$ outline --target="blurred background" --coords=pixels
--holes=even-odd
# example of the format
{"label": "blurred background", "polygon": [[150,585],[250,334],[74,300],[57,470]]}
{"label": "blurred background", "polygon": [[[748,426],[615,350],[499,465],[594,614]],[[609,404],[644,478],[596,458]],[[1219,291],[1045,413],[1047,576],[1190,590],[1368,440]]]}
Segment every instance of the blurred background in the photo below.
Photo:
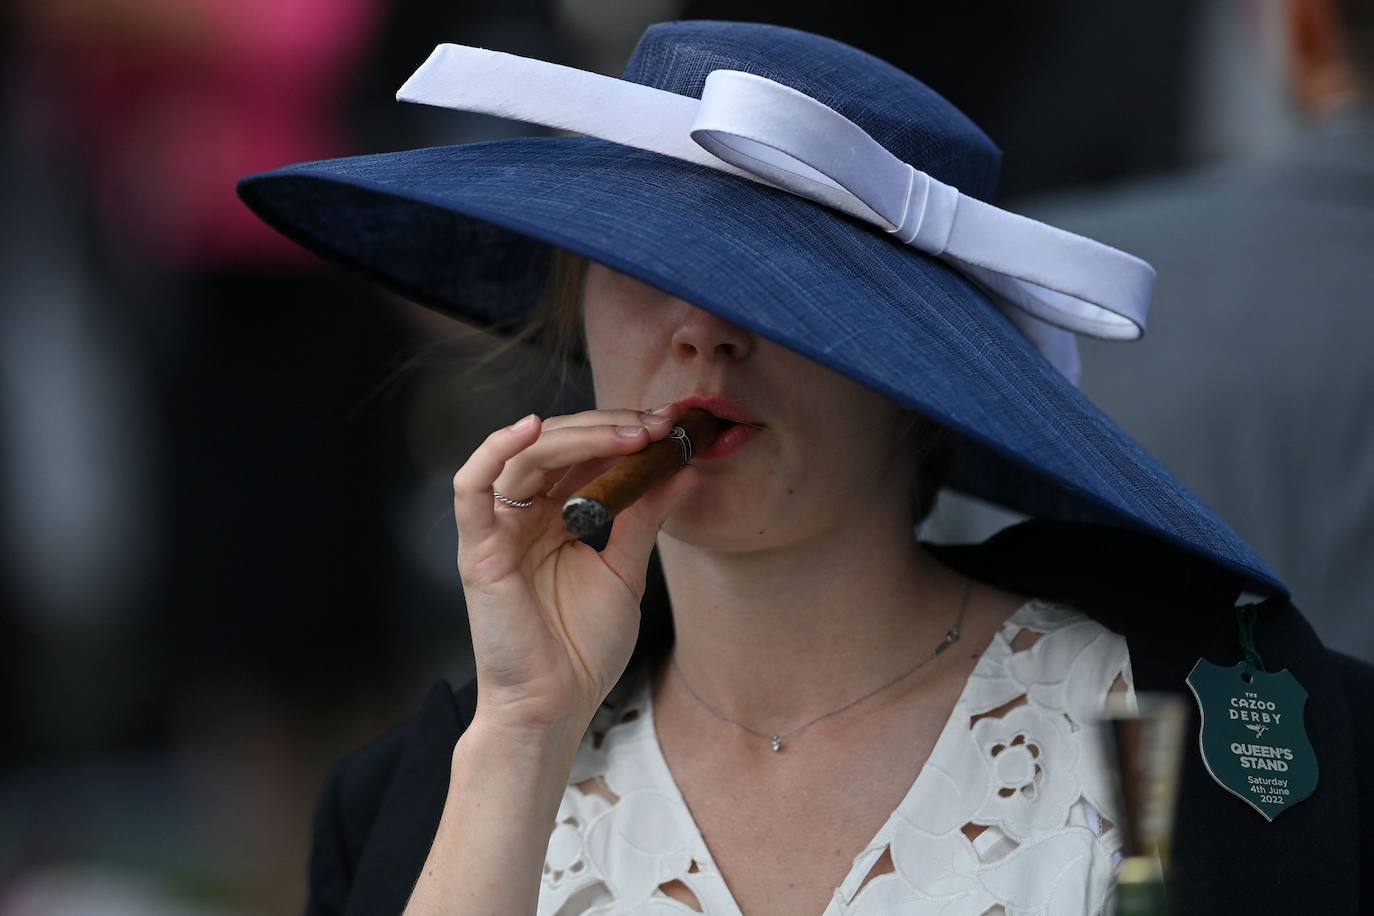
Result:
{"label": "blurred background", "polygon": [[[411,713],[437,677],[460,685],[472,672],[451,508],[451,475],[488,431],[534,409],[546,414],[588,398],[575,387],[562,393],[519,355],[465,376],[492,343],[481,333],[377,291],[303,253],[257,222],[233,195],[237,176],[294,161],[523,134],[523,126],[394,103],[394,91],[436,43],[453,40],[616,74],[646,24],[669,18],[723,18],[773,22],[827,34],[878,54],[926,81],[973,117],[1005,152],[1001,203],[1127,249],[1160,268],[1150,334],[1142,344],[1085,346],[1083,387],[1269,558],[1328,643],[1374,660],[1374,352],[1374,135],[1367,97],[1372,18],[1367,0],[1050,0],[969,4],[730,0],[12,0],[0,15],[0,539],[0,916],[296,913],[303,907],[310,811],[329,765]],[[950,497],[927,528],[935,539],[979,538],[1009,520],[985,507]],[[922,33],[947,37],[915,60],[904,38]]]}

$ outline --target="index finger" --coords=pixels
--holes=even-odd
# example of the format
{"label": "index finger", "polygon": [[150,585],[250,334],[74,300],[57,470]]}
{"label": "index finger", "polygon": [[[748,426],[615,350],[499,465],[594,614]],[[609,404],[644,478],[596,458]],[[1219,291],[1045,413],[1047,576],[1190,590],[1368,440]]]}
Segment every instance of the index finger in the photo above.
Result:
{"label": "index finger", "polygon": [[551,416],[544,421],[544,428],[553,429],[577,426],[604,425],[625,425],[643,422],[643,414],[653,412],[676,421],[681,413],[681,408],[675,402],[652,410],[642,410],[631,408],[598,408],[560,416]]}

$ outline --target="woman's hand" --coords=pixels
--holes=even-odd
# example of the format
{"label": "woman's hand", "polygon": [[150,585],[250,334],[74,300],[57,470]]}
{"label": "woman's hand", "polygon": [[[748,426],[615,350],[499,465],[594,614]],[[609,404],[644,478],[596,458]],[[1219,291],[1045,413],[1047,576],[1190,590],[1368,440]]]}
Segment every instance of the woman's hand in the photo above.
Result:
{"label": "woman's hand", "polygon": [[[501,728],[546,730],[566,725],[579,735],[625,670],[636,642],[648,560],[663,520],[696,479],[697,470],[689,465],[614,518],[608,544],[600,553],[568,533],[561,516],[562,502],[620,458],[667,436],[681,410],[673,404],[654,413],[631,410],[594,410],[540,421],[535,415],[491,434],[454,476],[455,512],[459,534],[458,567],[467,602],[478,681],[478,719]],[[508,507],[494,499],[493,491],[516,500],[536,499],[529,508]]]}

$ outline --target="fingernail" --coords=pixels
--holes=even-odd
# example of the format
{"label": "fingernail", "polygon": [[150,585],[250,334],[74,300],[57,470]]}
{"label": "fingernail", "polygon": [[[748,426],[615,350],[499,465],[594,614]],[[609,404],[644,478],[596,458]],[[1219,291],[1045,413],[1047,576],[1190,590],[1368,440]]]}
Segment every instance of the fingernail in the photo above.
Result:
{"label": "fingernail", "polygon": [[644,421],[646,424],[659,425],[666,423],[671,422],[669,417],[654,414],[650,414],[645,417]]}
{"label": "fingernail", "polygon": [[536,414],[530,414],[511,426],[510,429],[515,432],[523,432],[529,430],[533,425],[536,418]]}
{"label": "fingernail", "polygon": [[674,401],[650,411],[654,414],[666,414],[674,405]]}
{"label": "fingernail", "polygon": [[634,425],[616,426],[616,432],[619,437],[631,438],[635,437],[644,430],[644,426]]}

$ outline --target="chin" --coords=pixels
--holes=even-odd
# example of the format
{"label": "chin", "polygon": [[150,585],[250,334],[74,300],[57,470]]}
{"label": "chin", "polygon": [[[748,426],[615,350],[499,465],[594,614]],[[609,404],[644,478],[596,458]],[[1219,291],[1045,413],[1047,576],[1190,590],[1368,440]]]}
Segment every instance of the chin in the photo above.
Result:
{"label": "chin", "polygon": [[669,515],[661,529],[664,534],[678,541],[702,549],[722,551],[740,551],[769,546],[776,540],[774,536],[780,524],[775,514],[768,511],[764,502],[755,497],[747,498],[712,492],[710,487],[703,485],[688,493]]}

